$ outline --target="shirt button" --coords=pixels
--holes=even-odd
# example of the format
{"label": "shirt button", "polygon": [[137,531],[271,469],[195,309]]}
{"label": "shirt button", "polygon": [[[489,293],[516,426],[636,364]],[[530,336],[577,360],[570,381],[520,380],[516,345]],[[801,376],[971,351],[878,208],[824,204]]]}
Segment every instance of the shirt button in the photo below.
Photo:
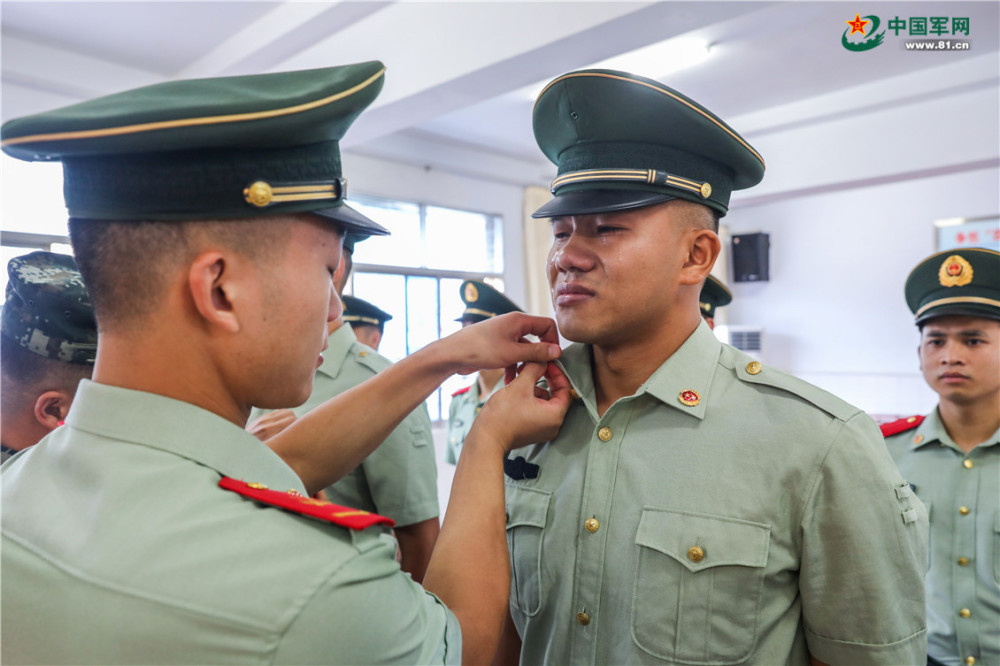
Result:
{"label": "shirt button", "polygon": [[965,506],[963,506],[959,508],[959,513],[964,516],[964,515],[968,515],[970,513],[970,509]]}
{"label": "shirt button", "polygon": [[576,619],[578,623],[584,626],[588,625],[590,622],[590,618],[588,614],[584,612],[580,612],[576,614]]}
{"label": "shirt button", "polygon": [[612,437],[612,432],[610,428],[606,427],[601,427],[598,432],[598,436],[601,441],[605,442],[609,441]]}
{"label": "shirt button", "polygon": [[976,663],[976,659],[972,656],[969,656],[965,658],[964,663],[968,665],[968,666],[972,666]]}
{"label": "shirt button", "polygon": [[963,466],[967,469],[971,469],[974,465],[973,461],[967,459],[963,461]]}
{"label": "shirt button", "polygon": [[966,566],[969,562],[968,558],[964,557],[959,557],[957,561],[958,565],[962,566]]}
{"label": "shirt button", "polygon": [[968,618],[971,616],[971,612],[968,608],[964,608],[959,611],[959,613],[960,617],[964,618]]}
{"label": "shirt button", "polygon": [[590,518],[585,521],[585,529],[589,532],[593,533],[599,530],[599,522],[594,518]]}
{"label": "shirt button", "polygon": [[694,562],[700,562],[704,557],[704,553],[703,549],[697,546],[693,546],[688,549],[687,554],[689,559]]}

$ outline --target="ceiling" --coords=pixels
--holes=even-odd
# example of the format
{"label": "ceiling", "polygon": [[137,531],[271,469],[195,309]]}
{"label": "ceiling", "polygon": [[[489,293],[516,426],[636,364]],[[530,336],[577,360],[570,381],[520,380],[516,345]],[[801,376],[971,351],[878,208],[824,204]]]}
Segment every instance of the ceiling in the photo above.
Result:
{"label": "ceiling", "polygon": [[[670,64],[651,59],[632,71],[660,79],[718,113],[750,139],[796,120],[772,110],[842,92],[836,112],[846,113],[869,98],[851,91],[872,91],[922,70],[952,72],[963,62],[998,61],[999,2],[772,2],[164,2],[29,2],[0,3],[0,64],[2,68],[2,114],[3,120],[132,87],[172,79],[303,69],[377,59],[388,65],[386,83],[380,98],[356,122],[343,142],[348,152],[518,184],[546,184],[554,171],[535,146],[531,130],[532,95],[551,77],[665,40],[699,38],[711,45],[708,58],[696,66],[662,77]],[[933,15],[969,18],[970,34],[971,50],[945,53],[909,53],[889,31],[883,46],[861,53],[848,51],[840,43],[846,24],[858,11],[882,17],[883,26],[894,17]],[[927,77],[910,95],[946,95],[954,76]],[[989,85],[996,85],[996,75],[987,67]]]}

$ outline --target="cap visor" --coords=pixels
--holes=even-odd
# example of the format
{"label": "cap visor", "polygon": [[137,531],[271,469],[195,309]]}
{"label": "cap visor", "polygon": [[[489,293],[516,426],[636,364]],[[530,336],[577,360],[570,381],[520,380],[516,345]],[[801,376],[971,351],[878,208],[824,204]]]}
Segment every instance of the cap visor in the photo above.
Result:
{"label": "cap visor", "polygon": [[677,198],[672,195],[638,190],[602,190],[595,189],[569,192],[558,195],[531,214],[533,218],[547,218],[613,212],[644,207],[668,201]]}
{"label": "cap visor", "polygon": [[389,235],[390,233],[387,229],[345,204],[336,207],[314,210],[309,212],[339,223],[345,232],[354,232],[369,235]]}

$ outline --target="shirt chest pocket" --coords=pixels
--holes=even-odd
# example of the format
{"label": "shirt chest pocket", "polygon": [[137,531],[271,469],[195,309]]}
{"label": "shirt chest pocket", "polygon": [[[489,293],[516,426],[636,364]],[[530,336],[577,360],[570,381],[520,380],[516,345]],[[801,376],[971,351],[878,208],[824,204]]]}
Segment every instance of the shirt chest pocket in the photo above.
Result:
{"label": "shirt chest pocket", "polygon": [[506,504],[507,518],[506,533],[512,568],[510,602],[512,607],[529,616],[535,615],[539,610],[541,601],[540,578],[543,529],[546,525],[551,493],[511,484],[506,485]]}
{"label": "shirt chest pocket", "polygon": [[637,646],[659,659],[690,664],[730,664],[742,662],[749,656],[757,641],[757,619],[769,547],[770,529],[768,525],[732,518],[644,508],[636,536],[638,555],[632,610],[632,635]]}

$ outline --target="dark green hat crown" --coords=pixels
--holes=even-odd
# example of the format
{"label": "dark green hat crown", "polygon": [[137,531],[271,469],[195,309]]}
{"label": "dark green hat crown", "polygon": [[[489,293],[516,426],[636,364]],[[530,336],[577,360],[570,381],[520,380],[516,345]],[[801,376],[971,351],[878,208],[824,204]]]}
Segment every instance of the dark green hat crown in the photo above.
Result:
{"label": "dark green hat crown", "polygon": [[64,163],[64,195],[71,218],[115,220],[172,220],[226,218],[311,212],[339,221],[344,229],[384,235],[388,231],[361,215],[338,215],[346,195],[346,182],[342,176],[339,141],[353,121],[377,97],[384,80],[384,66],[377,61],[351,65],[293,72],[167,82],[119,93],[5,123],[0,131],[3,150],[18,159],[60,161]]}
{"label": "dark green hat crown", "polygon": [[925,259],[912,270],[906,281],[904,291],[907,304],[918,324],[935,317],[950,315],[962,315],[1000,319],[1000,253],[982,248],[944,250]]}
{"label": "dark green hat crown", "polygon": [[394,318],[393,316],[367,301],[348,295],[344,295],[342,299],[344,306],[343,320],[354,325],[368,325],[381,327],[388,321]]}
{"label": "dark green hat crown", "polygon": [[67,255],[38,251],[11,259],[8,264],[8,281],[5,300],[0,317],[0,327],[5,335],[21,346],[39,355],[64,362],[93,365],[96,355],[98,333],[91,303],[74,259]]}
{"label": "dark green hat crown", "polygon": [[595,69],[568,73],[552,81],[539,95],[534,108],[533,123],[536,140],[543,153],[558,167],[558,176],[550,186],[555,198],[532,215],[540,217],[607,212],[645,206],[676,198],[699,202],[725,215],[732,190],[751,187],[763,179],[764,161],[754,148],[716,115],[677,91],[654,80],[620,71]]}
{"label": "dark green hat crown", "polygon": [[719,280],[710,274],[704,284],[700,293],[699,302],[700,307],[703,317],[714,317],[716,308],[728,305],[732,300],[732,294],[726,286]]}
{"label": "dark green hat crown", "polygon": [[460,296],[467,307],[462,315],[455,321],[476,323],[499,315],[522,310],[502,293],[484,282],[477,280],[465,280],[460,287]]}

